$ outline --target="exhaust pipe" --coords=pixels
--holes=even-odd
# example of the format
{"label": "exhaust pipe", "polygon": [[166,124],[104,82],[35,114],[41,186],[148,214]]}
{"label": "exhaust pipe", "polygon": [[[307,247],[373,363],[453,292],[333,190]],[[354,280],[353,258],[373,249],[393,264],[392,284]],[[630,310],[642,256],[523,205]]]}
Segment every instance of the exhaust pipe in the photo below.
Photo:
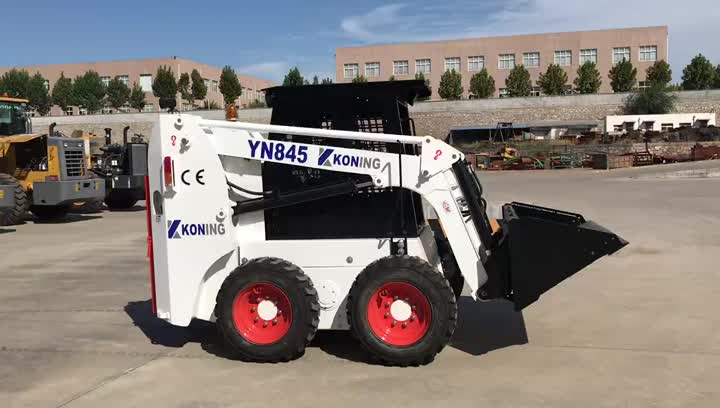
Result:
{"label": "exhaust pipe", "polygon": [[123,145],[127,145],[128,141],[128,132],[130,128],[130,126],[126,126],[123,130]]}
{"label": "exhaust pipe", "polygon": [[106,146],[111,144],[112,130],[111,128],[105,128],[105,144]]}
{"label": "exhaust pipe", "polygon": [[54,134],[54,130],[56,126],[56,122],[54,122],[49,125],[49,131],[48,136],[53,137],[55,133]]}

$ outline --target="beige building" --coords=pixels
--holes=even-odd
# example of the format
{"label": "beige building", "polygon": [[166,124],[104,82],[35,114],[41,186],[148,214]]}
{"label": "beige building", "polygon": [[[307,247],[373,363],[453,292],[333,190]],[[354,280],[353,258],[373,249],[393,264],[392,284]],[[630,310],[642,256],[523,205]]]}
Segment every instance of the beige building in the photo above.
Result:
{"label": "beige building", "polygon": [[[13,68],[28,70],[31,75],[39,71],[46,79],[50,91],[62,72],[65,77],[73,79],[82,75],[89,70],[96,71],[106,84],[113,78],[120,78],[131,88],[135,82],[139,84],[146,93],[146,112],[159,111],[158,99],[152,95],[152,82],[158,67],[165,65],[170,67],[175,74],[176,80],[183,73],[191,73],[193,69],[197,69],[205,81],[208,91],[205,100],[218,105],[221,109],[224,105],[223,98],[218,86],[222,69],[220,68],[177,57],[151,59],[46,65],[14,67],[0,67],[0,75]],[[264,93],[262,89],[277,85],[271,81],[238,74],[243,90],[242,95],[237,101],[238,106],[246,106],[256,100],[264,101]],[[77,108],[73,108],[63,113],[59,107],[54,106],[51,111],[51,115],[77,115],[86,113]],[[178,96],[177,104],[178,110],[188,110],[192,108]],[[196,100],[195,105],[203,106],[204,102]],[[110,113],[109,107],[104,113]]]}
{"label": "beige building", "polygon": [[[536,85],[538,77],[552,63],[560,65],[568,73],[568,84],[572,84],[579,66],[586,61],[594,61],[602,77],[601,93],[612,92],[607,75],[612,66],[623,58],[631,61],[638,71],[638,86],[645,86],[645,70],[656,61],[668,59],[668,26],[655,27],[509,36],[414,43],[337,48],[336,53],[336,82],[348,82],[362,74],[370,81],[387,80],[391,75],[398,79],[413,79],[416,73],[423,72],[433,90],[432,99],[439,98],[437,92],[442,74],[447,70],[454,69],[463,75],[464,98],[472,97],[469,93],[470,77],[484,67],[495,80],[496,96],[503,96],[506,78],[513,67],[522,64],[530,71],[532,83]],[[541,90],[536,86],[532,92],[539,96]]]}

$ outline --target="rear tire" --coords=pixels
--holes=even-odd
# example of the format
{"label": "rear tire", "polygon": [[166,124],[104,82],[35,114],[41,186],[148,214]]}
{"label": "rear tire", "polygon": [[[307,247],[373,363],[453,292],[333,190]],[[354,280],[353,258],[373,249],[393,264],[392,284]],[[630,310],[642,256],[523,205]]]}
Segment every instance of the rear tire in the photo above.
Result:
{"label": "rear tire", "polygon": [[49,206],[31,206],[30,211],[38,218],[43,221],[48,220],[56,220],[61,219],[65,217],[69,211],[70,207],[69,205],[53,205]]}
{"label": "rear tire", "polygon": [[300,357],[316,333],[319,322],[319,306],[317,294],[310,279],[296,266],[281,259],[265,257],[252,260],[239,267],[228,276],[217,295],[215,312],[218,328],[223,338],[237,355],[243,360],[259,362],[286,362]]}
{"label": "rear tire", "polygon": [[129,194],[121,192],[115,191],[111,191],[105,199],[105,203],[109,209],[118,210],[128,209],[133,207],[138,201]]}
{"label": "rear tire", "polygon": [[458,310],[455,296],[447,279],[439,272],[420,258],[407,256],[392,256],[377,260],[365,268],[357,278],[350,291],[348,299],[348,320],[353,334],[365,349],[384,364],[398,366],[412,366],[423,365],[431,362],[450,340],[456,327]]}
{"label": "rear tire", "polygon": [[26,194],[18,180],[8,174],[0,173],[0,185],[13,186],[13,193],[15,201],[14,205],[15,206],[0,212],[0,226],[8,226],[21,224],[29,206],[29,201]]}

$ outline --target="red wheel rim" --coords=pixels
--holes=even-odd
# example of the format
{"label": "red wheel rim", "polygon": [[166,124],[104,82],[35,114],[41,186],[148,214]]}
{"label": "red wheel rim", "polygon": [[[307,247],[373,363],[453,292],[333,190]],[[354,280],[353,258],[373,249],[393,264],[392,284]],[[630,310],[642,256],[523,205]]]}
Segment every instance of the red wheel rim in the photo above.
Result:
{"label": "red wheel rim", "polygon": [[273,284],[265,282],[259,282],[248,285],[239,292],[233,302],[233,320],[238,333],[249,342],[258,345],[266,345],[275,343],[284,337],[290,329],[292,321],[292,306],[285,292]]}
{"label": "red wheel rim", "polygon": [[409,346],[415,344],[423,338],[429,329],[432,318],[430,303],[425,295],[418,288],[411,284],[403,282],[389,282],[378,288],[371,297],[367,309],[367,320],[374,335],[387,344],[394,346]]}

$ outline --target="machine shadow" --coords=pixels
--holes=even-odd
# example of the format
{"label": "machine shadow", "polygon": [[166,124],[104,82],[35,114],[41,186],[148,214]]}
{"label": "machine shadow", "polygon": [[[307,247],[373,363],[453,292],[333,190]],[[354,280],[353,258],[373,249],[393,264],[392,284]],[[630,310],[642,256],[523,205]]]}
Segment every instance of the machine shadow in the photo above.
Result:
{"label": "machine shadow", "polygon": [[516,345],[528,344],[528,337],[522,312],[515,312],[513,303],[503,300],[495,300],[487,302],[477,302],[468,297],[463,296],[458,300],[459,312],[459,322],[450,345],[452,347],[472,355],[477,356],[499,349]]}
{"label": "machine shadow", "polygon": [[125,212],[130,212],[128,213],[136,212],[145,211],[146,207],[143,205],[136,205],[134,206],[129,208],[121,209],[112,209],[108,207],[105,207],[105,210],[111,212],[116,212],[120,213]]}
{"label": "machine shadow", "polygon": [[[459,323],[449,346],[474,356],[478,356],[498,349],[527,343],[528,339],[524,319],[521,312],[515,312],[512,303],[505,301],[477,302],[462,296],[459,300]],[[240,358],[231,351],[222,340],[213,323],[194,320],[189,327],[177,327],[153,316],[151,300],[129,302],[124,309],[133,322],[153,344],[179,349],[188,343],[199,343],[202,349],[211,354],[221,358],[236,360]],[[367,364],[377,364],[376,360],[364,351],[348,330],[327,330],[318,332],[309,347],[318,348],[328,354],[344,360]]]}
{"label": "machine shadow", "polygon": [[49,219],[43,220],[36,217],[32,219],[32,222],[36,224],[66,224],[80,222],[88,221],[102,218],[102,215],[87,215],[83,214],[69,213],[64,218],[54,219]]}
{"label": "machine shadow", "polygon": [[165,347],[178,348],[182,347],[188,343],[201,343],[205,350],[205,344],[219,343],[220,339],[217,335],[214,324],[207,322],[197,321],[193,321],[189,327],[182,327],[174,326],[167,322],[158,318],[153,314],[151,300],[129,302],[124,308],[126,314],[131,318],[134,325],[139,328],[152,344],[160,345]]}
{"label": "machine shadow", "polygon": [[16,232],[17,230],[13,228],[0,228],[0,234],[4,234],[9,233]]}

